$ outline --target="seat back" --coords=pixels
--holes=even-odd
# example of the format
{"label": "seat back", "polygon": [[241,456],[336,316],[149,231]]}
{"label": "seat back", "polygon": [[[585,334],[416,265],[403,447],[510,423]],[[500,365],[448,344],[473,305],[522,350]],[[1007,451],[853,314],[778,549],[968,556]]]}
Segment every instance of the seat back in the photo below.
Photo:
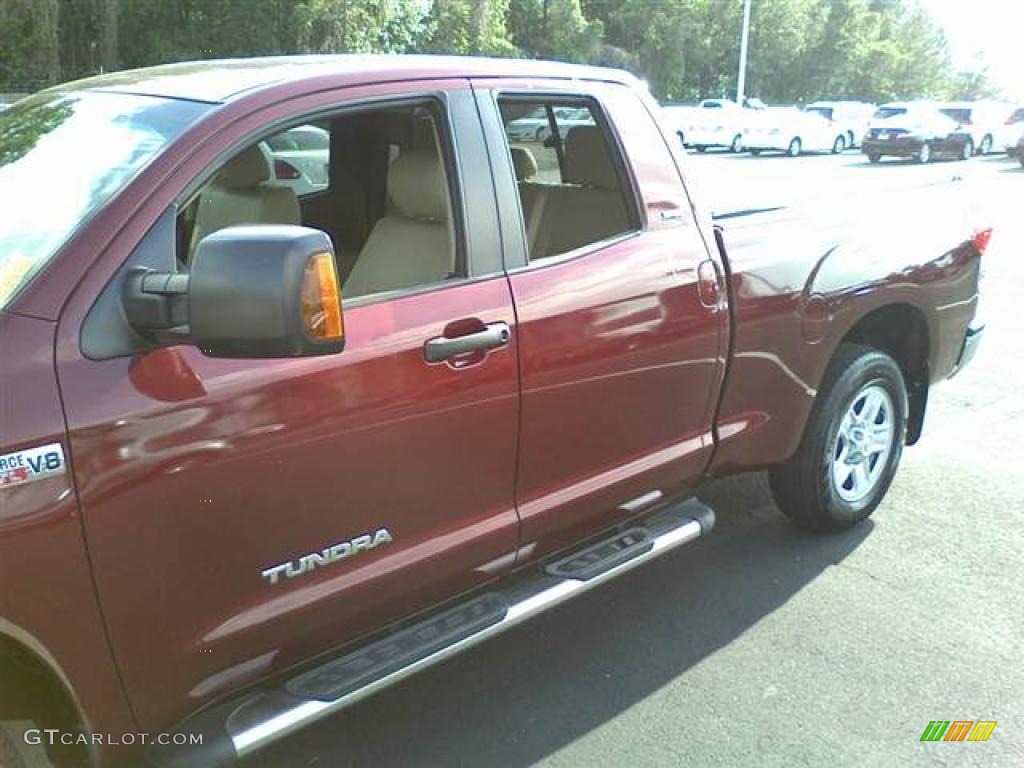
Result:
{"label": "seat back", "polygon": [[436,150],[405,150],[391,163],[387,178],[389,205],[388,212],[376,222],[356,262],[343,287],[343,294],[348,297],[401,289],[443,281],[454,273],[454,251],[449,224],[447,188],[442,164]]}
{"label": "seat back", "polygon": [[270,178],[269,164],[258,144],[248,148],[230,160],[201,193],[196,210],[189,255],[190,260],[202,238],[226,227],[251,224],[301,224],[301,213],[296,195],[291,188],[271,186],[266,183]]}
{"label": "seat back", "polygon": [[566,138],[562,172],[563,185],[551,187],[531,250],[532,259],[564,253],[629,230],[630,221],[618,173],[599,126],[578,126],[571,129]]}
{"label": "seat back", "polygon": [[522,207],[524,224],[526,231],[529,252],[533,253],[548,194],[553,185],[533,181],[538,171],[538,164],[532,152],[525,147],[511,147],[511,155]]}

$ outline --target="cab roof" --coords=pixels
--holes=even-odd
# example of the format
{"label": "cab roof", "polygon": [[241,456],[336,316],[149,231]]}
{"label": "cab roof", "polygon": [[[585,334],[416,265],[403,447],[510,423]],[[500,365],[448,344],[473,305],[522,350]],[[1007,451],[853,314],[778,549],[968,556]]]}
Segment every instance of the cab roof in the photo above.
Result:
{"label": "cab roof", "polygon": [[382,80],[391,80],[478,77],[515,77],[590,80],[631,84],[640,82],[626,71],[546,61],[422,55],[306,55],[256,58],[193,61],[118,72],[77,81],[55,87],[53,91],[99,90],[193,100],[214,103],[225,102],[260,89],[313,78],[336,76],[345,84],[371,83]]}

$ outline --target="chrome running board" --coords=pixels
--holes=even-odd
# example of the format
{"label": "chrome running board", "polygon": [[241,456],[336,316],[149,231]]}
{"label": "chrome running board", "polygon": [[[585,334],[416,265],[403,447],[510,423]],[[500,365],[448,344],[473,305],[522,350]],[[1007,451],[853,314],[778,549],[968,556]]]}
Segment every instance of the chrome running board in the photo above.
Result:
{"label": "chrome running board", "polygon": [[714,525],[714,511],[693,498],[656,510],[622,528],[526,570],[472,598],[460,600],[438,612],[297,675],[278,686],[209,708],[178,726],[177,732],[204,733],[203,746],[182,751],[171,750],[152,755],[160,766],[226,766],[310,724],[328,716],[420,670],[436,664],[539,613],[595,587],[662,554],[705,535]]}

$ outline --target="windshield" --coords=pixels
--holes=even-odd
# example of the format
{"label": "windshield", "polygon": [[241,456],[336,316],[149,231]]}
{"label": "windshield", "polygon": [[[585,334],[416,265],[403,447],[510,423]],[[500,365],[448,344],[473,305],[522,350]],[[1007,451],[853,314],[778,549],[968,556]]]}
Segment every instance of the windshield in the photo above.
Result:
{"label": "windshield", "polygon": [[886,119],[907,114],[907,109],[900,107],[884,107],[879,109],[874,113],[873,118],[878,119]]}
{"label": "windshield", "polygon": [[4,213],[0,221],[0,310],[56,254],[88,216],[109,200],[171,140],[208,109],[210,105],[152,97],[98,92],[43,94],[22,101],[0,113],[0,200],[4,200]]}
{"label": "windshield", "polygon": [[831,120],[833,116],[833,109],[828,107],[808,107],[806,111],[810,113],[816,113],[829,120]]}

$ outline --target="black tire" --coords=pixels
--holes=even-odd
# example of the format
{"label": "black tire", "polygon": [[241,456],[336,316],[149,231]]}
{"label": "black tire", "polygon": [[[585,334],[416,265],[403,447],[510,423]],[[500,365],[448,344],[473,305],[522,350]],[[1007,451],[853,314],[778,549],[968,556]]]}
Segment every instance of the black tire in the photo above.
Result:
{"label": "black tire", "polygon": [[799,137],[795,137],[789,142],[786,153],[789,157],[798,157],[801,153],[802,147],[802,143]]}
{"label": "black tire", "polygon": [[877,154],[868,154],[868,159],[870,163],[875,164],[879,163],[881,160],[881,156]]}
{"label": "black tire", "polygon": [[[899,367],[891,357],[871,347],[844,343],[837,351],[827,370],[807,423],[800,447],[790,460],[772,470],[769,475],[771,490],[780,510],[801,527],[822,532],[845,530],[866,519],[883,499],[897,470],[906,436],[908,406],[906,387]],[[837,465],[837,454],[845,439],[839,435],[842,424],[868,392],[874,393],[880,391],[888,395],[892,412],[884,415],[892,421],[887,453],[875,456],[880,465],[872,464],[866,453],[863,463],[873,478],[864,497],[848,500],[839,495],[847,489],[836,487],[833,466],[846,467],[850,462]],[[854,471],[848,469],[849,477],[853,479]]]}
{"label": "black tire", "polygon": [[922,146],[915,158],[916,162],[920,164],[927,164],[931,162],[932,156],[932,149],[930,144],[926,142]]}
{"label": "black tire", "polygon": [[846,137],[840,134],[835,140],[832,149],[832,154],[839,154],[843,153],[846,149],[847,145]]}
{"label": "black tire", "polygon": [[965,161],[970,159],[974,154],[974,146],[972,140],[968,139],[964,144],[961,150],[960,157],[959,159]]}
{"label": "black tire", "polygon": [[992,136],[986,134],[983,138],[978,148],[977,155],[984,156],[991,152],[994,141]]}
{"label": "black tire", "polygon": [[683,131],[677,131],[677,135],[679,139],[681,146],[685,148],[686,144],[685,135]]}
{"label": "black tire", "polygon": [[760,149],[753,149],[749,150],[751,155],[756,156],[760,156],[762,152],[762,150]]}
{"label": "black tire", "polygon": [[729,151],[734,154],[742,151],[742,136],[738,133],[733,139],[729,147]]}
{"label": "black tire", "polygon": [[706,152],[707,148],[706,146],[702,145],[695,145],[695,147],[694,147],[698,152],[702,153]]}

